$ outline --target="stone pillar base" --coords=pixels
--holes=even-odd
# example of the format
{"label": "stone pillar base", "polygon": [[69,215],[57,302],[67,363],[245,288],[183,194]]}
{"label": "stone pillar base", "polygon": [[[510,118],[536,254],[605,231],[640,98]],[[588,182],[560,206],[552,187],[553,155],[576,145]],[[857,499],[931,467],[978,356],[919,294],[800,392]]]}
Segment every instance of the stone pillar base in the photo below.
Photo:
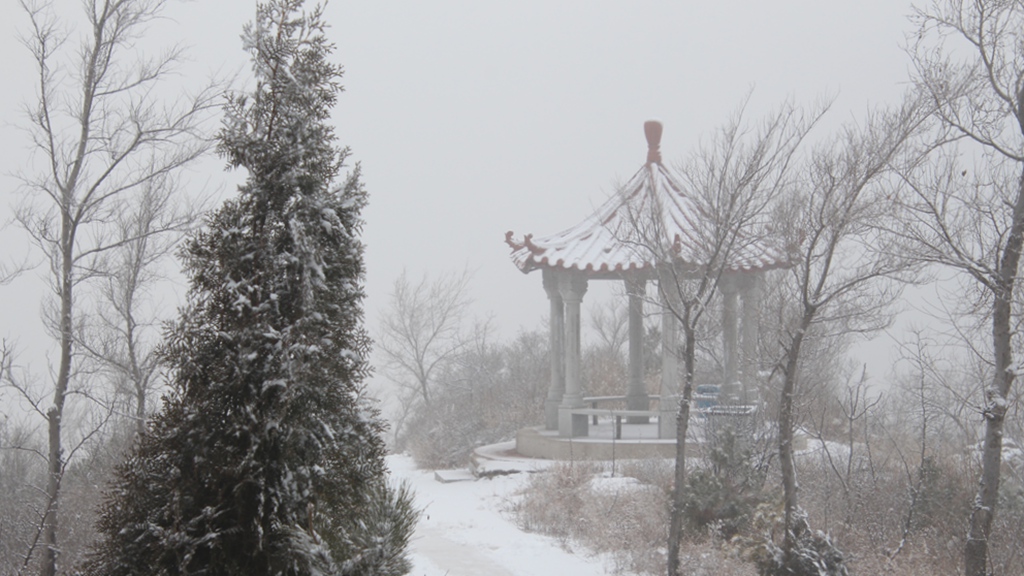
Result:
{"label": "stone pillar base", "polygon": [[589,435],[589,420],[587,416],[583,414],[571,414],[572,408],[560,407],[558,413],[558,424],[559,436],[568,438],[579,437],[585,437]]}
{"label": "stone pillar base", "polygon": [[557,430],[559,427],[559,410],[560,402],[557,400],[545,400],[545,430]]}
{"label": "stone pillar base", "polygon": [[662,397],[659,407],[659,439],[677,439],[677,422],[679,399],[677,396]]}
{"label": "stone pillar base", "polygon": [[[626,400],[627,410],[650,410],[650,397],[646,394],[638,394],[636,395],[627,395]],[[627,424],[648,424],[651,418],[647,416],[631,416],[626,419]]]}

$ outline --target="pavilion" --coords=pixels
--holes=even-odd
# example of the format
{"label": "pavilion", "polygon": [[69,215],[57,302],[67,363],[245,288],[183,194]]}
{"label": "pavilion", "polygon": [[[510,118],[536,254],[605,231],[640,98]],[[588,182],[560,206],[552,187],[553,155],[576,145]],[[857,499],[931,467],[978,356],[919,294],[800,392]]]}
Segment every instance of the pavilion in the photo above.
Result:
{"label": "pavilion", "polygon": [[[631,423],[641,423],[657,417],[657,438],[674,444],[680,376],[677,354],[662,353],[660,392],[652,395],[644,388],[642,346],[644,304],[647,283],[699,276],[707,265],[702,239],[709,216],[663,165],[660,150],[662,124],[650,120],[643,125],[648,147],[646,162],[626,184],[590,217],[559,233],[538,238],[529,233],[518,239],[509,230],[505,240],[512,249],[511,260],[524,274],[539,270],[550,304],[551,377],[545,408],[545,431],[562,439],[588,437],[591,416],[614,416],[619,431],[622,418]],[[726,390],[737,391],[756,374],[757,313],[760,302],[763,272],[788,265],[785,250],[762,242],[745,242],[733,251],[722,270],[717,286],[722,295],[723,383]],[[623,281],[628,299],[628,379],[625,396],[585,398],[581,386],[581,306],[590,281],[595,280]],[[671,312],[671,290],[658,290],[664,350],[677,350],[677,316]],[[598,409],[598,403],[613,400],[625,401],[625,410]]]}

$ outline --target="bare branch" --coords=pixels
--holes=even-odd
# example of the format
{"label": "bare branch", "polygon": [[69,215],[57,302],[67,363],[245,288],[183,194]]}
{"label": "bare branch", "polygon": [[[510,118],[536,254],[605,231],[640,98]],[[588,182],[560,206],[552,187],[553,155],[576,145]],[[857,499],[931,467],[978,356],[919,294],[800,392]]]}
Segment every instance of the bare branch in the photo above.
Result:
{"label": "bare branch", "polygon": [[[65,404],[73,397],[91,398],[89,377],[97,368],[83,365],[80,350],[95,351],[100,347],[80,345],[86,316],[78,304],[97,279],[115,278],[125,270],[108,268],[127,253],[137,256],[133,263],[144,268],[158,262],[174,244],[163,241],[195,222],[195,212],[177,210],[165,201],[152,204],[145,226],[128,227],[124,218],[133,212],[137,198],[169,196],[179,189],[175,173],[210,150],[213,115],[220,101],[221,83],[214,82],[194,93],[181,92],[161,101],[183,52],[176,46],[153,58],[139,57],[136,42],[159,15],[165,0],[86,0],[83,33],[78,46],[70,46],[56,8],[52,3],[19,0],[31,26],[23,40],[36,65],[37,93],[29,111],[27,131],[36,151],[47,165],[35,173],[30,163],[20,175],[22,196],[14,218],[49,264],[52,307],[44,322],[60,345],[48,400],[44,401],[20,384],[13,387],[48,424],[47,508],[42,526],[42,576],[55,576],[57,562],[61,476],[77,448],[65,451]],[[149,391],[155,369],[142,359],[140,323],[129,315],[127,337],[132,341],[135,376],[148,382],[141,387]],[[138,315],[137,300],[134,295],[114,309]],[[137,268],[127,281],[149,281],[147,276]]]}
{"label": "bare branch", "polygon": [[430,405],[434,374],[448,363],[452,362],[468,343],[463,331],[463,321],[466,310],[471,301],[467,291],[471,275],[468,271],[444,276],[434,280],[425,276],[415,285],[411,284],[404,271],[395,282],[389,307],[383,315],[377,348],[385,355],[386,374],[396,383],[406,388],[416,389],[419,397],[426,405]]}
{"label": "bare branch", "polygon": [[[916,88],[932,101],[937,127],[935,163],[904,172],[911,192],[904,201],[911,217],[905,236],[913,240],[918,258],[963,272],[983,292],[990,307],[980,315],[991,320],[990,384],[983,387],[985,428],[981,480],[971,515],[963,566],[967,576],[980,576],[990,571],[988,547],[997,506],[1001,469],[1003,429],[1011,388],[1019,370],[1013,356],[1015,345],[1011,319],[1019,314],[1015,294],[1024,237],[1024,53],[1021,49],[1024,24],[1024,6],[1020,1],[942,0],[917,13],[918,40],[909,50],[914,66]],[[980,146],[973,148],[956,141],[942,141],[948,131]],[[977,168],[971,170],[959,160],[964,154],[976,154]]]}

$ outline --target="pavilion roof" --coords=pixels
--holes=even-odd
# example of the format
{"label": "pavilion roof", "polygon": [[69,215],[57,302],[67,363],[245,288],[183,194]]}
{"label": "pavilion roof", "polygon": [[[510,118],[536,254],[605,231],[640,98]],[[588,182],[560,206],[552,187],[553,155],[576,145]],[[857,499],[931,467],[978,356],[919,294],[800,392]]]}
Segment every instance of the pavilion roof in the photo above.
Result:
{"label": "pavilion roof", "polygon": [[[610,198],[593,214],[576,225],[561,232],[539,238],[530,233],[517,240],[512,231],[506,232],[506,242],[511,246],[513,263],[525,274],[537,269],[579,270],[595,276],[635,272],[647,275],[652,274],[657,265],[669,261],[686,269],[699,269],[707,264],[706,248],[711,243],[703,240],[712,228],[706,224],[710,218],[663,165],[659,149],[662,128],[660,123],[650,121],[644,124],[649,148],[647,162]],[[734,244],[726,269],[735,272],[763,270],[787,266],[785,250],[762,241],[746,241],[741,238]]]}

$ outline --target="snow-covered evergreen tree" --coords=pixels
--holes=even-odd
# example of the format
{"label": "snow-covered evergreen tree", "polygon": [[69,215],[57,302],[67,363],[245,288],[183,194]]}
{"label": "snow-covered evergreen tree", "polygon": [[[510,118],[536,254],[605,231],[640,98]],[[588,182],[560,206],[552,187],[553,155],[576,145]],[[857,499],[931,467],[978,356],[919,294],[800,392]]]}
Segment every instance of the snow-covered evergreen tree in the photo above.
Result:
{"label": "snow-covered evergreen tree", "polygon": [[301,0],[272,0],[258,7],[256,20],[243,31],[244,47],[252,56],[256,83],[251,94],[230,96],[218,148],[230,166],[248,170],[248,182],[209,219],[207,230],[191,238],[182,254],[191,286],[188,304],[168,335],[167,358],[174,370],[173,387],[162,410],[121,468],[103,509],[100,525],[103,536],[83,571],[98,575],[161,574],[260,575],[281,574],[402,574],[408,569],[403,552],[416,517],[407,491],[386,486],[381,420],[362,395],[369,341],[362,327],[363,272],[360,211],[367,201],[357,166],[339,181],[349,150],[338,147],[328,117],[340,89],[341,67],[328,61],[333,46],[325,38],[321,7],[305,13]]}

